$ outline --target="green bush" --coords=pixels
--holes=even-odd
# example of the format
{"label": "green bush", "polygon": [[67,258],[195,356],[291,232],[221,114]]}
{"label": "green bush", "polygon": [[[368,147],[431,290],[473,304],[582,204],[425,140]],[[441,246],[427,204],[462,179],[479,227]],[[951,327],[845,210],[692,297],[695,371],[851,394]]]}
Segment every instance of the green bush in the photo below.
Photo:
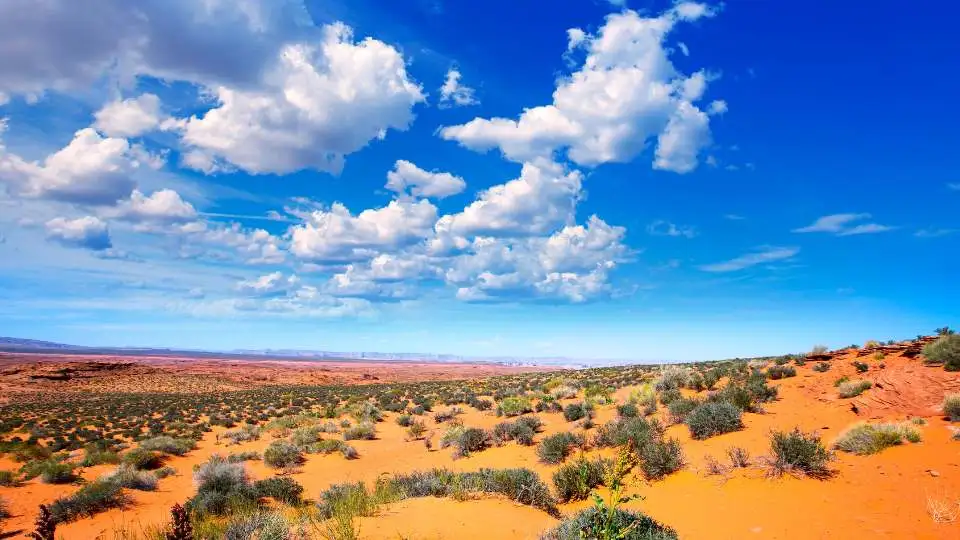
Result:
{"label": "green bush", "polygon": [[960,334],[943,335],[935,341],[924,346],[923,351],[925,359],[925,363],[932,364],[943,364],[945,371],[960,371]]}
{"label": "green bush", "polygon": [[675,423],[680,423],[684,422],[688,414],[698,407],[701,404],[700,400],[692,398],[681,398],[670,403],[668,407],[671,421]]}
{"label": "green bush", "polygon": [[90,467],[103,464],[116,464],[120,462],[120,458],[119,455],[112,451],[99,449],[94,446],[88,446],[85,450],[84,460],[80,463],[84,467]]}
{"label": "green bush", "polygon": [[829,363],[825,362],[820,362],[816,364],[815,364],[812,369],[817,372],[821,372],[821,373],[829,371],[830,367],[831,367]]}
{"label": "green bush", "polygon": [[142,491],[153,491],[157,488],[158,482],[157,476],[151,472],[138,470],[132,465],[126,463],[120,465],[113,473],[106,477],[106,479],[114,482],[124,488],[132,489]]}
{"label": "green bush", "polygon": [[537,447],[536,451],[537,455],[541,462],[549,464],[554,464],[561,463],[570,453],[574,446],[582,444],[582,439],[570,432],[563,432],[545,437]]}
{"label": "green bush", "polygon": [[413,416],[409,414],[404,414],[396,417],[396,422],[399,426],[404,427],[409,427],[413,424],[414,420]]}
{"label": "green bush", "polygon": [[830,473],[827,465],[833,458],[832,454],[824,447],[816,434],[806,434],[796,428],[790,432],[772,432],[771,437],[771,445],[772,457],[770,464],[774,473],[781,474],[788,472],[795,472],[818,478],[828,477]]}
{"label": "green bush", "polygon": [[872,383],[870,381],[862,380],[843,382],[838,388],[840,398],[850,398],[858,396],[868,389],[872,387]]}
{"label": "green bush", "polygon": [[528,398],[520,396],[511,396],[501,400],[498,409],[501,414],[508,417],[516,416],[534,411],[532,405]]}
{"label": "green bush", "polygon": [[680,442],[674,439],[668,439],[656,438],[639,449],[640,459],[640,466],[647,480],[655,480],[660,479],[680,469],[684,464],[684,459]]}
{"label": "green bush", "polygon": [[573,403],[568,405],[564,408],[563,415],[565,420],[569,422],[578,420],[586,416],[587,411],[582,403]]}
{"label": "green bush", "polygon": [[231,463],[238,463],[246,461],[257,461],[262,459],[261,453],[254,451],[243,451],[245,452],[232,453],[227,456],[227,461]]}
{"label": "green bush", "polygon": [[673,402],[679,400],[683,398],[682,394],[679,389],[675,388],[668,388],[659,392],[660,403],[665,406],[669,406]]}
{"label": "green bush", "polygon": [[560,466],[553,476],[553,482],[557,496],[560,502],[566,502],[586,499],[593,488],[603,484],[605,471],[611,466],[610,460],[599,458],[589,460],[582,456],[575,461]]}
{"label": "green bush", "polygon": [[295,466],[303,462],[304,458],[300,448],[296,445],[290,442],[283,440],[274,440],[263,453],[263,462],[267,465],[274,468],[283,468]]}
{"label": "green bush", "polygon": [[869,365],[865,363],[858,361],[853,361],[852,364],[855,368],[858,373],[863,373],[869,370]]}
{"label": "green bush", "polygon": [[455,449],[454,458],[468,457],[471,453],[481,451],[487,448],[491,442],[491,437],[487,432],[482,429],[476,428],[467,428],[460,431],[453,444]]}
{"label": "green bush", "polygon": [[362,422],[359,424],[349,428],[344,431],[343,436],[344,440],[372,440],[376,439],[376,430],[373,424],[369,422]]}
{"label": "green bush", "polygon": [[654,420],[649,422],[643,418],[622,418],[606,423],[598,429],[593,442],[600,447],[622,446],[632,442],[635,448],[640,448],[653,438],[661,436],[663,428]]}
{"label": "green bush", "polygon": [[83,517],[88,517],[113,508],[122,508],[128,504],[129,499],[123,492],[122,488],[117,482],[107,479],[100,479],[83,486],[74,493],[68,496],[57,498],[49,507],[53,520],[58,523],[64,523]]}
{"label": "green bush", "polygon": [[137,447],[125,453],[122,458],[123,463],[127,463],[140,470],[151,470],[156,469],[162,466],[164,462],[164,456],[159,452],[147,449],[142,447]]}
{"label": "green bush", "polygon": [[[678,535],[674,530],[659,523],[642,513],[617,508],[612,511],[612,528],[620,532],[616,540],[678,540]],[[601,538],[588,532],[597,529],[596,525],[601,518],[598,511],[594,506],[578,512],[541,536],[539,540],[577,540]]]}
{"label": "green bush", "polygon": [[796,376],[796,370],[791,366],[780,365],[776,365],[769,368],[767,372],[769,378],[775,380],[792,377]]}
{"label": "green bush", "polygon": [[201,516],[209,514],[216,515],[223,515],[239,509],[249,508],[255,506],[257,497],[243,464],[227,462],[224,458],[214,455],[206,462],[198,467],[194,474],[194,482],[197,488],[196,494],[185,505],[189,511]]}
{"label": "green bush", "polygon": [[949,394],[945,396],[942,406],[943,414],[953,422],[960,421],[960,394]]}
{"label": "green bush", "polygon": [[13,487],[19,484],[19,480],[18,476],[15,472],[6,470],[0,470],[0,486],[5,487]]}
{"label": "green bush", "polygon": [[875,424],[861,423],[849,429],[840,436],[834,444],[835,448],[847,452],[863,455],[875,454],[889,447],[902,444],[905,439],[914,442],[918,442],[920,438],[919,431],[911,426],[904,424]]}
{"label": "green bush", "polygon": [[65,484],[75,482],[78,478],[74,471],[74,465],[49,459],[42,461],[35,461],[29,462],[20,469],[25,479],[31,479],[39,476],[42,482],[48,484]]}
{"label": "green bush", "polygon": [[474,472],[454,472],[444,469],[434,469],[430,471],[396,475],[388,480],[390,492],[399,493],[401,498],[425,497],[459,497],[473,492],[501,494],[518,503],[541,509],[554,516],[559,515],[556,505],[556,499],[552,496],[548,487],[537,474],[530,470],[521,468],[509,469],[484,469]]}
{"label": "green bush", "polygon": [[148,439],[140,442],[139,447],[148,451],[154,451],[170,455],[180,456],[184,455],[195,447],[195,441],[187,439],[178,439],[167,436],[160,436]]}
{"label": "green bush", "polygon": [[290,440],[296,447],[304,448],[320,441],[320,430],[318,426],[297,428],[291,435]]}
{"label": "green bush", "polygon": [[732,404],[725,402],[707,402],[698,406],[686,416],[686,422],[691,434],[694,439],[705,439],[717,435],[742,429],[741,410]]}
{"label": "green bush", "polygon": [[253,485],[253,490],[258,497],[270,497],[277,501],[289,504],[296,504],[300,502],[302,494],[304,490],[303,486],[293,479],[289,477],[274,477],[256,481]]}
{"label": "green bush", "polygon": [[625,418],[634,418],[639,416],[640,412],[636,404],[630,403],[625,403],[617,406],[617,416]]}

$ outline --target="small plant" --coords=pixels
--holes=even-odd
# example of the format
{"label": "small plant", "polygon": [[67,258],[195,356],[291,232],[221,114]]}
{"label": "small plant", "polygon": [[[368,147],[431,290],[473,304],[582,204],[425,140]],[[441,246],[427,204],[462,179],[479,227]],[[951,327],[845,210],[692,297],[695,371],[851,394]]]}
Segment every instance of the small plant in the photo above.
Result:
{"label": "small plant", "polygon": [[954,422],[960,421],[960,393],[946,395],[942,404],[942,408],[944,415]]}
{"label": "small plant", "polygon": [[370,422],[361,422],[360,424],[346,429],[343,433],[344,440],[356,440],[360,439],[365,440],[372,440],[376,439],[376,430],[374,424]]}
{"label": "small plant", "polygon": [[270,497],[277,501],[292,505],[300,502],[304,487],[290,477],[272,477],[254,482],[253,489],[258,497]]}
{"label": "small plant", "polygon": [[713,436],[738,430],[743,426],[740,409],[727,402],[707,402],[696,407],[686,418],[686,423],[693,439],[705,439]]}
{"label": "small plant", "polygon": [[736,468],[748,468],[751,462],[749,451],[741,447],[729,447],[726,452],[732,466]]}
{"label": "small plant", "polygon": [[289,468],[298,465],[304,461],[303,454],[298,446],[290,442],[283,440],[272,441],[263,454],[263,462],[267,465],[274,468]]}
{"label": "small plant", "polygon": [[949,334],[943,334],[935,341],[924,346],[923,350],[923,354],[925,358],[924,362],[928,364],[942,365],[946,371],[960,371],[960,334],[951,333]]}
{"label": "small plant", "polygon": [[110,479],[99,479],[95,481],[85,485],[71,495],[58,498],[51,504],[50,511],[54,520],[58,523],[68,522],[84,516],[91,516],[112,508],[120,508],[126,506],[129,500],[122,490],[122,486],[117,482]]}
{"label": "small plant", "polygon": [[491,437],[487,432],[482,429],[476,428],[466,428],[459,432],[453,443],[455,450],[453,457],[456,458],[468,457],[471,453],[481,451],[487,448],[491,442]]}
{"label": "small plant", "polygon": [[151,472],[138,470],[131,465],[126,463],[119,466],[113,473],[105,478],[116,483],[125,488],[143,491],[153,491],[157,488],[158,482],[157,476]]}
{"label": "small plant", "polygon": [[160,452],[141,447],[137,447],[127,452],[122,459],[123,462],[131,465],[138,470],[151,470],[156,469],[162,466],[164,461],[164,457]]}
{"label": "small plant", "polygon": [[15,472],[6,470],[0,470],[0,486],[5,487],[15,487],[19,482],[18,476]]}
{"label": "small plant", "polygon": [[772,473],[779,475],[786,473],[797,473],[816,478],[824,478],[829,476],[830,472],[826,465],[833,459],[832,454],[823,446],[818,435],[814,434],[806,434],[796,428],[790,432],[772,432],[771,437],[771,445],[772,457],[769,461]]}
{"label": "small plant", "polygon": [[194,540],[193,529],[186,509],[178,503],[171,508],[171,525],[169,529],[165,534],[164,540]]}
{"label": "small plant", "polygon": [[907,424],[873,424],[861,423],[851,428],[841,435],[834,444],[834,447],[840,450],[860,455],[868,455],[877,453],[889,447],[902,444],[905,439],[911,442],[919,442],[920,438],[919,431]]}
{"label": "small plant", "polygon": [[814,371],[822,373],[829,371],[831,366],[828,362],[820,362],[811,367]]}
{"label": "small plant", "polygon": [[44,504],[40,504],[38,516],[35,520],[35,529],[27,536],[33,540],[55,540],[57,523],[52,514],[49,507]]}
{"label": "small plant", "polygon": [[682,468],[684,464],[684,458],[680,443],[675,439],[667,439],[657,438],[640,448],[640,465],[647,480],[658,480]]}
{"label": "small plant", "polygon": [[569,422],[578,420],[586,416],[587,412],[583,403],[573,403],[568,405],[564,408],[563,415],[565,420]]}
{"label": "small plant", "polygon": [[835,380],[834,385],[835,387],[839,387],[842,384],[849,381],[850,379],[848,376],[844,375]]}
{"label": "small plant", "polygon": [[682,398],[673,401],[669,404],[668,408],[670,415],[670,420],[675,423],[681,423],[685,421],[688,414],[689,414],[701,404],[701,400],[695,399]]}
{"label": "small plant", "polygon": [[537,455],[541,462],[549,464],[555,464],[560,463],[565,460],[572,450],[574,446],[582,444],[582,439],[569,432],[563,432],[546,437],[541,441],[536,450]]}
{"label": "small plant", "polygon": [[416,420],[412,421],[407,430],[407,434],[410,440],[418,440],[422,438],[427,431],[427,429],[423,421]]}
{"label": "small plant", "polygon": [[396,417],[396,422],[399,426],[404,427],[409,427],[413,424],[414,420],[412,415],[408,414],[404,414]]}
{"label": "small plant", "polygon": [[624,404],[617,406],[617,415],[620,417],[629,418],[633,418],[638,417],[640,412],[638,408],[635,404],[629,402]]}
{"label": "small plant", "polygon": [[822,355],[828,352],[829,348],[827,346],[821,345],[817,345],[812,348],[811,353],[813,355]]}
{"label": "small plant", "polygon": [[528,413],[533,411],[533,406],[528,398],[519,396],[513,396],[502,399],[497,410],[504,416],[510,417]]}
{"label": "small plant", "polygon": [[603,484],[606,471],[612,464],[609,460],[598,458],[590,460],[581,455],[578,459],[570,463],[562,465],[553,475],[553,482],[557,496],[560,502],[566,502],[586,499],[593,488]]}
{"label": "small plant", "polygon": [[838,388],[839,396],[842,398],[850,398],[858,396],[868,389],[872,388],[872,384],[870,381],[862,380],[856,380],[854,381],[850,381],[840,384]]}
{"label": "small plant", "polygon": [[793,366],[780,365],[776,365],[769,368],[767,373],[769,378],[775,380],[796,376],[796,370]]}
{"label": "small plant", "polygon": [[869,370],[869,365],[865,363],[858,361],[854,361],[850,364],[853,365],[857,372],[860,373],[864,373]]}
{"label": "small plant", "polygon": [[177,439],[167,436],[159,436],[141,441],[139,447],[147,451],[153,451],[165,454],[179,456],[184,455],[195,447],[196,443],[188,439]]}

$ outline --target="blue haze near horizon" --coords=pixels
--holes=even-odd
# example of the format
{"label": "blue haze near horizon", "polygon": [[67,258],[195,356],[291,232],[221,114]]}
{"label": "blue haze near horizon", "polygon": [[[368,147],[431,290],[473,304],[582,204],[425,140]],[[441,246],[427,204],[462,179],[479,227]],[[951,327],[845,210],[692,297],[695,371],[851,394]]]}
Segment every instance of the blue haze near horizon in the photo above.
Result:
{"label": "blue haze near horizon", "polygon": [[[0,10],[0,90],[0,295],[0,335],[93,346],[138,346],[219,350],[260,349],[438,353],[475,357],[551,357],[669,361],[770,355],[927,334],[942,325],[959,324],[960,188],[954,96],[960,94],[960,39],[950,26],[960,8],[946,2],[922,11],[897,2],[719,3],[568,0],[547,8],[539,2],[217,0],[200,16],[194,2],[145,0],[135,13],[124,2],[106,1],[88,18],[72,2],[52,2],[34,20],[21,16],[25,0],[10,0]],[[135,36],[150,36],[156,47],[131,42]],[[553,104],[542,118],[524,112]]]}

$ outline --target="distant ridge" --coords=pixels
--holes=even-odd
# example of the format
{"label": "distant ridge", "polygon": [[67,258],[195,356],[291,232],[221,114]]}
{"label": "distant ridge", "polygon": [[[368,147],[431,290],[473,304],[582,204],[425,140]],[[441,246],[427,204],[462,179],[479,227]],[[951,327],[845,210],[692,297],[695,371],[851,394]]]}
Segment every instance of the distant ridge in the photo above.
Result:
{"label": "distant ridge", "polygon": [[201,358],[217,358],[241,360],[354,361],[411,362],[452,363],[477,363],[516,366],[550,366],[572,368],[584,368],[593,366],[635,363],[635,361],[598,359],[594,360],[573,359],[560,357],[529,358],[525,357],[471,357],[447,354],[425,353],[342,352],[284,349],[239,349],[224,351],[139,347],[95,347],[65,344],[39,340],[5,337],[0,337],[0,352],[17,353],[69,353],[126,356],[189,356]]}

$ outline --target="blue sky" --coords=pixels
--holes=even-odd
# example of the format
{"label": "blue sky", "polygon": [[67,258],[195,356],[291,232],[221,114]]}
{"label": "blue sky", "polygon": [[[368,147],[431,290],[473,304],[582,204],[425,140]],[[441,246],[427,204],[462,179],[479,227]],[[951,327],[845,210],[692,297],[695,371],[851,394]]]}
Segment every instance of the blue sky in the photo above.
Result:
{"label": "blue sky", "polygon": [[908,12],[901,3],[665,2],[570,0],[546,9],[541,2],[245,0],[48,2],[13,0],[0,5],[0,328],[3,335],[94,345],[137,345],[218,349],[276,348],[657,360],[689,360],[787,352],[875,339],[905,338],[956,322],[960,187],[953,97],[960,93],[960,78],[953,73],[960,43],[950,25],[952,7]]}

